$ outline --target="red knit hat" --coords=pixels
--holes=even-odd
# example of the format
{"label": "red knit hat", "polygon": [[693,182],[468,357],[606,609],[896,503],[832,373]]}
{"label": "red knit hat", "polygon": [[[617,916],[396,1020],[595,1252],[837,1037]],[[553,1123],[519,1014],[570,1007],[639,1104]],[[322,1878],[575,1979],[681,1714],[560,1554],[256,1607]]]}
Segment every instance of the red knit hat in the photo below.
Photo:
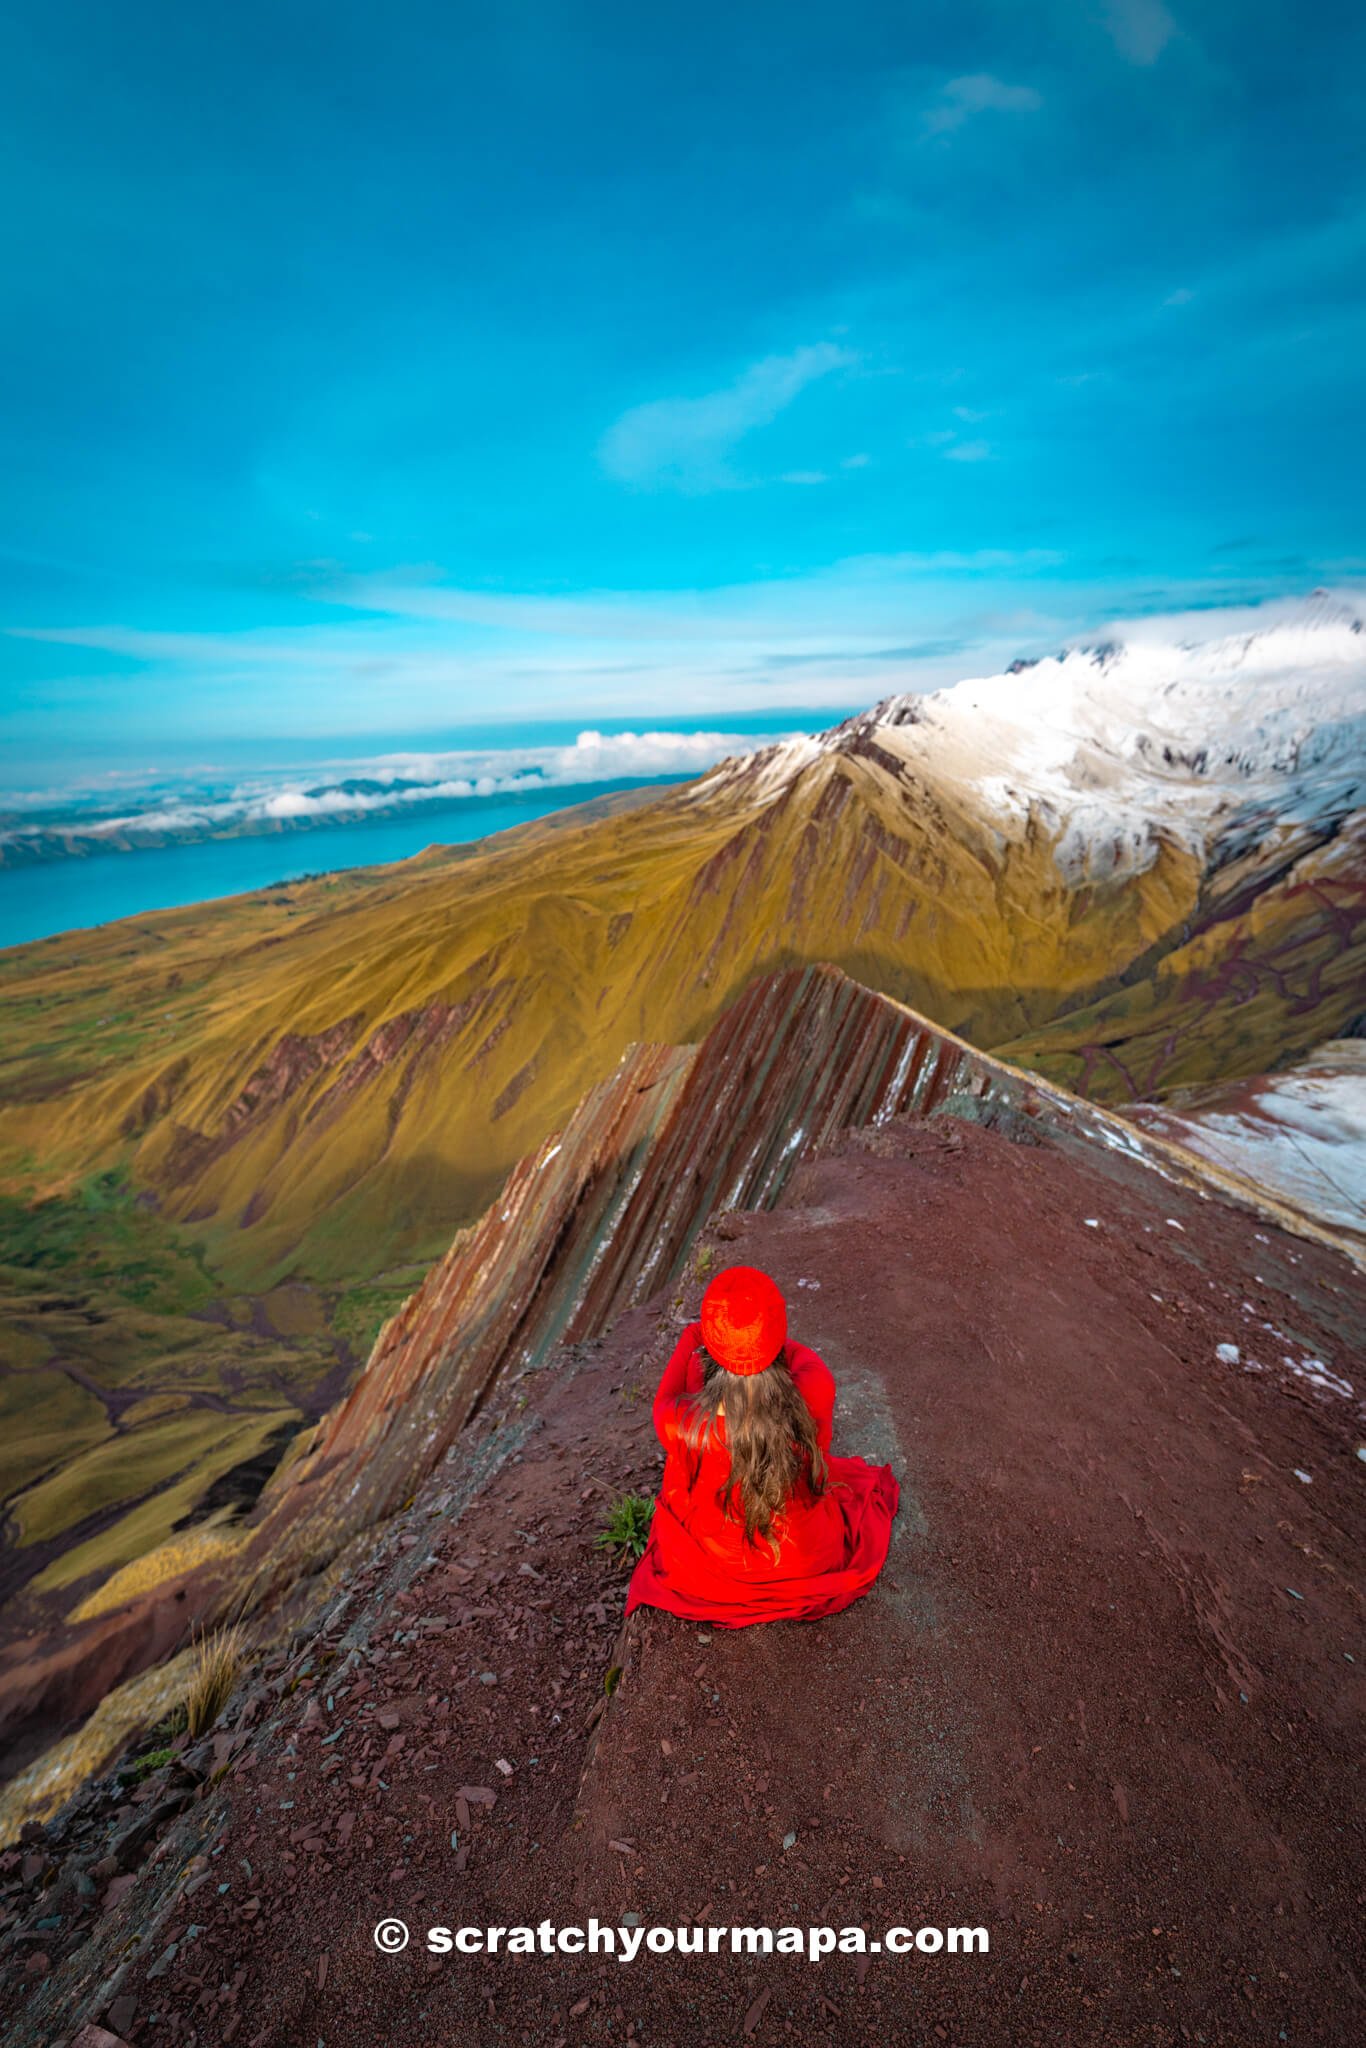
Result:
{"label": "red knit hat", "polygon": [[724,1269],[711,1280],[703,1296],[700,1315],[703,1340],[711,1356],[727,1371],[744,1377],[762,1372],[775,1362],[786,1337],[786,1313],[783,1297],[775,1282],[761,1270],[743,1264]]}

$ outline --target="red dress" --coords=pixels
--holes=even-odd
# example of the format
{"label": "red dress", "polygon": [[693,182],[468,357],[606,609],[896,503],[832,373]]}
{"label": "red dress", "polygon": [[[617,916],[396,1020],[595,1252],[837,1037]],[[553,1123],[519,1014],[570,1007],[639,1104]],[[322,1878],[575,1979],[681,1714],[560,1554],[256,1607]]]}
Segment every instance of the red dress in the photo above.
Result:
{"label": "red dress", "polygon": [[814,1419],[828,1469],[826,1491],[816,1498],[804,1482],[772,1527],[780,1549],[776,1559],[764,1538],[746,1542],[742,1520],[722,1510],[719,1499],[731,1468],[723,1418],[719,1418],[700,1454],[680,1438],[687,1397],[702,1387],[701,1325],[694,1321],[684,1331],[665,1370],[653,1406],[653,1423],[665,1451],[665,1468],[646,1549],[631,1577],[626,1612],[642,1604],[664,1608],[683,1617],[731,1627],[769,1620],[814,1618],[840,1611],[867,1591],[885,1561],[900,1488],[889,1466],[873,1466],[858,1457],[830,1457],[835,1386],[827,1366],[810,1347],[789,1341],[785,1350],[793,1378]]}

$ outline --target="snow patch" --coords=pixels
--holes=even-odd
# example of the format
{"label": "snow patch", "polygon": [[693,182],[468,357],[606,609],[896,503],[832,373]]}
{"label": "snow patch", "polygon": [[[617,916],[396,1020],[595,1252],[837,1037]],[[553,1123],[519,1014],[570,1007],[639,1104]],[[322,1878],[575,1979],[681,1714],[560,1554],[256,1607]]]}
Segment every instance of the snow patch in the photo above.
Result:
{"label": "snow patch", "polygon": [[1361,1238],[1366,1231],[1366,1041],[1344,1039],[1327,1042],[1293,1067],[1262,1077],[1185,1092],[1179,1106],[1138,1104],[1132,1112],[1139,1124],[1177,1142],[1215,1166],[1238,1175],[1321,1222]]}

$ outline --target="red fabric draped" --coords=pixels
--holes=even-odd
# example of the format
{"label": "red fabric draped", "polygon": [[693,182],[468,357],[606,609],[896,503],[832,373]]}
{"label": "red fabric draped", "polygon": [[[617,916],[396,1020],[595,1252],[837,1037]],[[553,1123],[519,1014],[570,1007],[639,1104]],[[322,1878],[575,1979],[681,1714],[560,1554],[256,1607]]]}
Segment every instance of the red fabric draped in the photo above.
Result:
{"label": "red fabric draped", "polygon": [[776,1560],[767,1542],[746,1543],[741,1520],[723,1512],[719,1500],[731,1466],[722,1418],[700,1455],[679,1438],[686,1396],[701,1390],[700,1322],[686,1327],[661,1378],[653,1409],[654,1426],[665,1451],[665,1468],[646,1551],[633,1570],[626,1610],[650,1604],[690,1619],[734,1627],[776,1619],[810,1619],[840,1611],[868,1590],[885,1561],[900,1490],[890,1467],[830,1454],[835,1386],[827,1366],[810,1347],[789,1341],[786,1354],[795,1382],[814,1419],[828,1466],[827,1490],[817,1498],[803,1485],[773,1527],[780,1547]]}

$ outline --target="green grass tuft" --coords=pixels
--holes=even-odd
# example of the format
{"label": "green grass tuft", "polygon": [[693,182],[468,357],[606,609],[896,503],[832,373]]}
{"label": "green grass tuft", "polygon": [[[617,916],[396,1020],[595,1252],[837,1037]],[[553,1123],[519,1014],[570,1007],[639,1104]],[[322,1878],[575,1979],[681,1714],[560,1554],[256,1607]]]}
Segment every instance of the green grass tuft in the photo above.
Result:
{"label": "green grass tuft", "polygon": [[653,1498],[628,1493],[621,1497],[613,1506],[605,1523],[595,1539],[595,1546],[635,1562],[642,1556],[648,1541],[649,1527],[655,1504]]}

